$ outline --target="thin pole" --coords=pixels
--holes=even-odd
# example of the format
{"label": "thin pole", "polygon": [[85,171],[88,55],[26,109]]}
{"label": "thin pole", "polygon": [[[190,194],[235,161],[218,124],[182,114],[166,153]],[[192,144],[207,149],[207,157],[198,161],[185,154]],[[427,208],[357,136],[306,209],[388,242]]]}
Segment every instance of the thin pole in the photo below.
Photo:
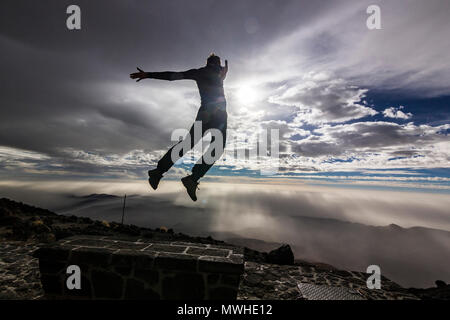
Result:
{"label": "thin pole", "polygon": [[122,218],[121,224],[123,225],[124,217],[125,210],[126,198],[126,194],[125,194],[123,203]]}

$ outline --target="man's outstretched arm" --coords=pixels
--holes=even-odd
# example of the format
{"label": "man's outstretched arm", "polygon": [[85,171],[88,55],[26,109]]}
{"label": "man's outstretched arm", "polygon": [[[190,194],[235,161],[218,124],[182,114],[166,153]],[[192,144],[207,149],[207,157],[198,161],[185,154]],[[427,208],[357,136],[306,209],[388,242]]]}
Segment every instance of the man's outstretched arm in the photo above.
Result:
{"label": "man's outstretched arm", "polygon": [[166,80],[170,81],[186,79],[193,79],[191,78],[189,73],[191,70],[184,72],[173,72],[169,71],[161,72],[145,72],[139,68],[136,69],[140,72],[138,72],[130,74],[130,78],[132,79],[136,79],[137,82],[143,79],[149,78],[153,79]]}

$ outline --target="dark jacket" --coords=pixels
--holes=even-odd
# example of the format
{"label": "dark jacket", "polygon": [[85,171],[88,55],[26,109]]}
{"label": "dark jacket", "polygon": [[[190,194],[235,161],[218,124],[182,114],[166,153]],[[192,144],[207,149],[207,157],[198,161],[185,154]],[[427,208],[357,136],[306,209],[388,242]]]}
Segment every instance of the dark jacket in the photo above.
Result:
{"label": "dark jacket", "polygon": [[177,80],[188,79],[196,81],[199,91],[201,99],[201,107],[205,108],[209,108],[215,105],[221,108],[225,108],[226,101],[225,98],[223,84],[226,74],[223,67],[219,66],[208,65],[198,69],[192,69],[182,72],[172,72],[168,71],[164,72],[151,72],[147,73],[149,78],[172,81]]}

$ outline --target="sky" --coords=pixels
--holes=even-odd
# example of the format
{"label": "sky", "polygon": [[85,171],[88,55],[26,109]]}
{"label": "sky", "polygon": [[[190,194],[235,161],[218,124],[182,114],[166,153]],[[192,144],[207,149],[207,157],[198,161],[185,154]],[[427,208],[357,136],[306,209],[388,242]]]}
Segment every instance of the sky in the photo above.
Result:
{"label": "sky", "polygon": [[[4,180],[142,178],[171,144],[172,130],[189,127],[199,106],[199,96],[194,82],[188,80],[173,82],[147,80],[136,83],[128,77],[138,66],[147,71],[180,71],[203,66],[209,53],[214,52],[229,61],[229,72],[225,84],[229,122],[228,146],[225,151],[251,149],[260,130],[280,129],[280,160],[267,157],[263,161],[236,159],[227,153],[210,173],[209,177],[232,176],[261,178],[261,166],[277,166],[278,172],[273,178],[286,177],[320,183],[425,189],[448,193],[450,182],[449,166],[450,150],[449,138],[450,66],[447,55],[450,48],[450,3],[446,1],[376,1],[381,10],[381,30],[369,30],[366,25],[368,1],[234,1],[230,2],[212,1],[129,1],[77,1],[81,11],[81,30],[68,30],[66,9],[70,1],[2,1],[0,25],[1,66],[0,153],[0,177]],[[189,155],[167,175],[176,177],[188,171],[194,159]]]}
{"label": "sky", "polygon": [[[374,226],[396,224],[405,228],[419,226],[450,231],[448,208],[450,188],[450,59],[450,2],[446,0],[353,1],[249,0],[216,1],[212,0],[181,1],[55,0],[41,1],[5,0],[0,5],[0,195],[55,210],[67,202],[70,194],[108,193],[147,194],[148,198],[134,200],[142,212],[171,212],[170,221],[153,220],[183,230],[180,224],[185,220],[187,230],[194,226],[273,241],[301,241],[292,246],[302,246],[306,240],[314,249],[314,231],[326,238],[325,244],[311,256],[324,262],[335,253],[338,234],[329,235],[325,226],[316,225],[308,240],[298,233],[306,224],[291,224],[293,217],[331,219]],[[229,70],[224,84],[228,114],[228,137],[224,155],[200,182],[199,201],[192,203],[182,189],[179,179],[188,173],[199,155],[199,150],[190,153],[167,172],[157,192],[147,186],[147,173],[172,144],[171,135],[174,130],[191,126],[201,103],[195,83],[187,80],[169,82],[147,79],[137,83],[128,76],[139,67],[146,71],[183,71],[204,66],[211,51],[229,61]],[[236,158],[234,154],[255,149],[255,142],[261,134],[277,128],[279,137],[279,157]],[[359,269],[373,243],[362,237],[358,243],[365,246],[356,265],[337,257],[328,261],[344,267]],[[81,30],[67,30],[67,6],[77,4],[81,10]],[[381,29],[367,29],[368,5],[380,6]],[[431,240],[425,244],[448,265],[448,242]],[[422,280],[428,283],[443,274],[437,262],[436,269]],[[403,252],[394,242],[379,245],[386,250],[393,248]],[[417,257],[417,265],[430,259],[425,251],[424,256]],[[391,271],[404,269],[405,257]],[[383,251],[384,260],[392,262],[391,256]]]}
{"label": "sky", "polygon": [[[211,176],[261,176],[261,166],[270,165],[279,168],[275,178],[282,176],[314,181],[347,184],[407,187],[445,190],[449,188],[449,138],[450,64],[447,59],[450,4],[446,1],[377,2],[381,10],[381,30],[369,30],[366,25],[368,2],[290,1],[245,1],[226,3],[215,1],[199,1],[195,3],[154,1],[150,2],[133,1],[125,5],[119,1],[78,2],[81,12],[81,30],[68,30],[65,25],[67,1],[31,2],[27,1],[7,1],[2,4],[0,42],[2,49],[2,95],[0,142],[0,173],[3,179],[118,178],[140,178],[172,143],[169,136],[176,128],[187,128],[193,120],[199,105],[199,97],[193,81],[166,82],[151,80],[136,83],[127,77],[138,66],[147,71],[184,70],[204,65],[206,58],[211,51],[229,60],[230,68],[225,84],[229,117],[228,151],[254,148],[254,141],[261,130],[279,129],[281,158],[274,164],[274,159],[236,159],[228,152],[211,172]],[[170,174],[176,176],[187,171],[195,158],[188,156]]]}

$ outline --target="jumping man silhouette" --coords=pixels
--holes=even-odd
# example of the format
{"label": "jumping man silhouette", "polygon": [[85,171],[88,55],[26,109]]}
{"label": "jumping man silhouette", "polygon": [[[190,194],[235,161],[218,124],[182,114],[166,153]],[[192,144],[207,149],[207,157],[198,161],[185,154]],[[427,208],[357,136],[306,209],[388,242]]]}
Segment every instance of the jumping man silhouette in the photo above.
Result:
{"label": "jumping man silhouette", "polygon": [[[222,134],[223,147],[212,151],[215,160],[217,160],[223,152],[226,141],[227,120],[226,103],[224,92],[223,83],[228,70],[228,61],[225,59],[225,66],[221,67],[221,58],[212,53],[207,59],[207,64],[203,67],[182,72],[145,72],[137,67],[139,72],[130,74],[130,78],[139,81],[146,78],[172,81],[187,79],[196,81],[199,91],[201,99],[201,105],[198,111],[195,121],[201,124],[201,136],[194,135],[194,123],[185,139],[177,143],[186,142],[186,138],[190,140],[190,148],[191,150],[209,129],[218,129]],[[176,145],[167,151],[167,152],[159,161],[156,169],[148,170],[149,182],[152,188],[156,190],[161,179],[164,173],[168,171],[178,159],[182,157],[189,149],[183,147],[180,152],[172,152]],[[214,162],[204,160],[205,155],[192,167],[192,174],[181,179],[181,180],[193,202],[197,200],[196,193],[200,178],[204,176],[214,163]],[[216,137],[212,136],[211,145],[215,140]],[[216,155],[214,151],[220,151]]]}

